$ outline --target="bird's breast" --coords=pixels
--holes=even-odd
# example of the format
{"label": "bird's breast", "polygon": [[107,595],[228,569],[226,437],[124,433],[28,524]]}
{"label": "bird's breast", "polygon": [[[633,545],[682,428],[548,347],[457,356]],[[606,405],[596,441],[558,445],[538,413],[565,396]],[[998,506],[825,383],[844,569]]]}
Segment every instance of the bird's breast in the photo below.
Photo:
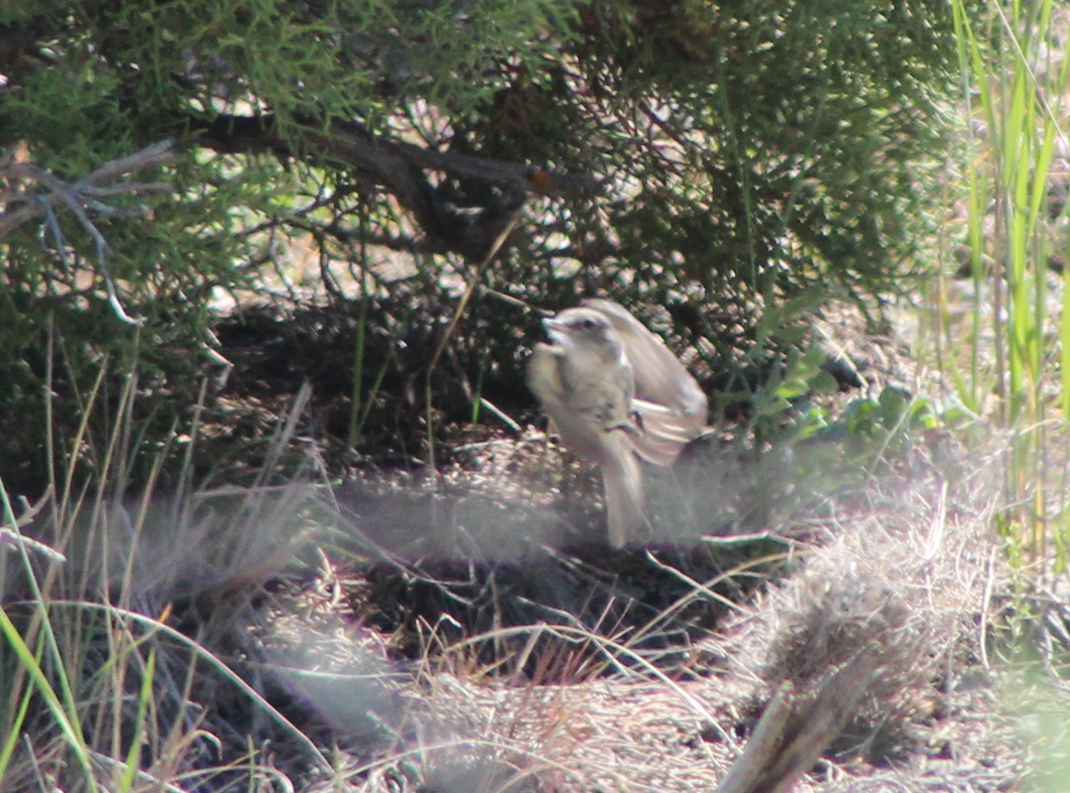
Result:
{"label": "bird's breast", "polygon": [[529,384],[553,422],[563,442],[581,456],[599,462],[621,453],[620,448],[626,442],[625,435],[632,422],[629,392],[618,368],[597,357],[564,349],[557,345],[538,344],[528,367]]}

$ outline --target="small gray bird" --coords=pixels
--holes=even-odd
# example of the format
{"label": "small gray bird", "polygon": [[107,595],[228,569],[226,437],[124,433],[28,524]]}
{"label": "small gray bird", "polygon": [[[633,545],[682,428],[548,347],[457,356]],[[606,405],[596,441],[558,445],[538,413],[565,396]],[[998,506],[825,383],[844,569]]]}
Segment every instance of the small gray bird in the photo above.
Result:
{"label": "small gray bird", "polygon": [[543,321],[553,344],[537,344],[528,367],[528,383],[552,420],[563,442],[580,456],[602,466],[610,543],[621,548],[647,523],[643,513],[643,478],[637,456],[657,465],[671,466],[685,445],[699,435],[705,427],[708,408],[706,396],[682,364],[658,338],[616,302],[589,298],[578,307],[567,309]]}

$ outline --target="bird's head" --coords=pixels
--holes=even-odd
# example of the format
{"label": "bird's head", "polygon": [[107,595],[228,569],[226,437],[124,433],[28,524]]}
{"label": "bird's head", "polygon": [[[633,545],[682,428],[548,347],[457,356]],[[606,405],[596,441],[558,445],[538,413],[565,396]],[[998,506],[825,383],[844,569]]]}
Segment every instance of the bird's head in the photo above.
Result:
{"label": "bird's head", "polygon": [[596,310],[584,307],[577,307],[564,310],[552,317],[544,319],[543,323],[551,339],[567,348],[578,345],[619,347],[620,342],[611,324],[604,314]]}

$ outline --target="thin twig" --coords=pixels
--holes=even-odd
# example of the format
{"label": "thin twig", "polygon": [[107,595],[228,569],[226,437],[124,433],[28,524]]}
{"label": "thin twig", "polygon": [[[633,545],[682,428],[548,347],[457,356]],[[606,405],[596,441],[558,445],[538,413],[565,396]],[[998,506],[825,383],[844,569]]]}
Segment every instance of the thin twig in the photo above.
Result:
{"label": "thin twig", "polygon": [[513,210],[512,215],[500,232],[475,270],[455,309],[454,313],[441,338],[432,356],[427,370],[426,385],[427,426],[429,457],[432,472],[434,472],[434,455],[433,422],[431,392],[431,382],[432,374],[469,301],[479,284],[485,269],[497,254],[505,240],[512,231],[519,219],[523,201]]}

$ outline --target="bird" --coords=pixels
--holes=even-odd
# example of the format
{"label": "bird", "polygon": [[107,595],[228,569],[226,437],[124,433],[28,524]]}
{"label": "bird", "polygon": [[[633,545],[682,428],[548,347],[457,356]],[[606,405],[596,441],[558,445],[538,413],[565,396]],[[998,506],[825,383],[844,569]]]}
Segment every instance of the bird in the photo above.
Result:
{"label": "bird", "polygon": [[528,383],[565,445],[582,458],[598,464],[602,470],[610,545],[619,548],[628,544],[647,523],[643,508],[643,475],[639,459],[661,466],[673,465],[683,448],[706,429],[709,402],[698,384],[664,342],[615,301],[591,298],[542,321],[552,343],[537,343],[528,364]]}

